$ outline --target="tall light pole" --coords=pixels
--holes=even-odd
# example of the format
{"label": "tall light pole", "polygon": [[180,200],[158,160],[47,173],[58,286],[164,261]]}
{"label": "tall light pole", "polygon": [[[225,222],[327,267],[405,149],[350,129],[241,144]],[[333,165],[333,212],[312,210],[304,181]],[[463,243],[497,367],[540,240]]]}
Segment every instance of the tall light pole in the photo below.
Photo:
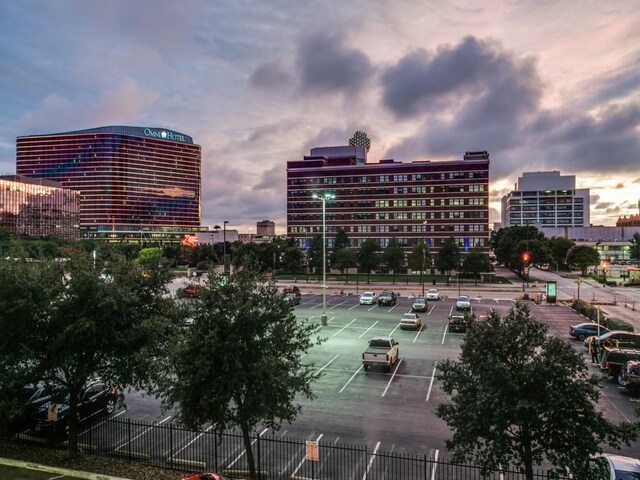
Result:
{"label": "tall light pole", "polygon": [[323,290],[323,309],[321,319],[321,325],[327,325],[326,304],[326,234],[326,201],[336,198],[334,194],[326,192],[322,194],[313,194],[313,198],[318,199],[322,201],[322,235],[323,257],[322,267],[323,279],[322,292]]}
{"label": "tall light pole", "polygon": [[[427,248],[426,241],[426,236],[422,248],[422,259],[421,274],[420,279],[422,286],[422,297],[424,298],[425,295],[424,278],[423,278],[425,266],[426,246]],[[426,231],[426,226],[428,222],[426,220],[421,223],[425,226],[424,228],[425,233]]]}
{"label": "tall light pole", "polygon": [[226,225],[230,222],[224,219],[223,224],[223,272],[226,279],[227,273],[227,263],[226,244]]}

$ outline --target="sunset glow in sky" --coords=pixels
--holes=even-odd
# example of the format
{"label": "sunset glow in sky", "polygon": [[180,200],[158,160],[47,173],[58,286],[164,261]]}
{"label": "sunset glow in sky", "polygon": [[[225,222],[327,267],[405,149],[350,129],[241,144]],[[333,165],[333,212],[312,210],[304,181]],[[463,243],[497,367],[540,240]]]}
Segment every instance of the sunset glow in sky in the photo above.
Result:
{"label": "sunset glow in sky", "polygon": [[499,220],[499,200],[525,171],[560,170],[563,175],[577,175],[577,188],[591,188],[591,223],[613,225],[620,214],[637,214],[640,185],[640,0],[563,2],[542,0],[500,1],[349,0],[280,1],[232,0],[144,0],[73,0],[40,1],[0,1],[0,174],[15,173],[15,137],[112,125],[157,126],[189,134],[203,149],[203,225],[221,224],[223,218],[242,232],[254,232],[257,220],[273,219],[280,234],[286,226],[286,162],[307,155],[311,146],[344,145],[355,130],[365,130],[373,141],[368,161],[390,158],[405,162],[421,159],[459,159],[467,150],[488,150],[491,157],[491,222]]}

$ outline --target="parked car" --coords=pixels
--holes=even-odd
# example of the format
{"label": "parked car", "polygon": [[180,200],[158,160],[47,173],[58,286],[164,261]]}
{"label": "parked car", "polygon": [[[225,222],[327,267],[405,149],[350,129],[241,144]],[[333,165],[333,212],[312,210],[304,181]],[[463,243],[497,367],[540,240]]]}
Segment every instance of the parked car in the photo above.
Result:
{"label": "parked car", "polygon": [[437,301],[440,299],[440,295],[438,289],[428,289],[426,293],[426,299],[429,301]]}
{"label": "parked car", "polygon": [[400,328],[403,329],[407,328],[416,329],[416,330],[421,328],[421,318],[418,314],[414,313],[404,313],[400,321]]}
{"label": "parked car", "polygon": [[465,315],[461,313],[455,312],[449,316],[448,330],[451,332],[459,332],[463,333],[466,332],[467,327]]}
{"label": "parked car", "polygon": [[[102,381],[98,380],[90,381],[84,388],[77,405],[79,418],[80,422],[87,420],[99,413],[111,414],[115,410],[117,398],[117,388]],[[67,394],[64,399],[58,403],[51,401],[41,404],[36,412],[35,427],[35,431],[52,434],[62,434],[66,432],[69,416],[69,397]]]}
{"label": "parked car", "polygon": [[601,335],[609,332],[609,330],[603,326],[596,323],[590,322],[586,322],[575,325],[570,325],[569,335],[581,341],[590,336],[597,336],[600,331]]}
{"label": "parked car", "polygon": [[198,298],[200,295],[200,287],[199,287],[195,285],[188,285],[184,290],[183,292],[185,297],[194,298]]}
{"label": "parked car", "polygon": [[471,308],[471,303],[469,297],[466,295],[461,295],[457,298],[456,303],[456,310],[470,310]]}
{"label": "parked car", "polygon": [[600,356],[601,356],[600,364],[601,368],[607,372],[612,378],[617,379],[620,384],[621,380],[622,371],[627,362],[631,360],[640,360],[640,350],[631,348],[619,348],[608,346],[604,346],[601,350]]}
{"label": "parked car", "polygon": [[606,347],[625,348],[640,348],[640,334],[619,330],[613,330],[615,331],[610,331],[595,338],[597,343],[600,348]]}
{"label": "parked car", "polygon": [[488,320],[489,322],[489,314],[480,314],[476,319],[477,323],[481,325],[489,325]]}
{"label": "parked car", "polygon": [[598,477],[604,480],[635,480],[640,478],[640,460],[635,458],[605,453],[594,457],[589,462],[590,468],[594,473],[607,472],[607,477]]}
{"label": "parked car", "polygon": [[376,303],[376,294],[373,292],[363,292],[361,296],[360,295],[359,304],[362,305],[372,305]]}
{"label": "parked car", "polygon": [[428,310],[428,306],[427,301],[423,298],[415,298],[412,304],[412,311],[415,312],[425,312]]}
{"label": "parked car", "polygon": [[300,295],[296,295],[295,293],[286,293],[284,299],[289,302],[290,302],[294,305],[299,305],[301,301]]}
{"label": "parked car", "polygon": [[301,296],[300,288],[294,285],[292,286],[288,286],[283,289],[283,292],[285,295],[290,293],[294,294],[298,296]]}
{"label": "parked car", "polygon": [[25,386],[21,396],[22,407],[14,414],[10,414],[7,424],[10,431],[16,431],[28,428],[33,421],[36,414],[42,405],[49,402],[53,393],[52,387],[47,383],[42,381],[33,384],[29,384]]}
{"label": "parked car", "polygon": [[634,393],[640,393],[640,360],[628,360],[622,369],[622,372],[619,378],[619,383],[628,391]]}
{"label": "parked car", "polygon": [[399,352],[398,343],[392,337],[380,336],[376,336],[371,339],[368,344],[368,347],[362,355],[363,364],[365,371],[369,371],[371,367],[380,366],[389,371],[390,371],[392,365],[396,363],[399,357]]}
{"label": "parked car", "polygon": [[387,306],[395,305],[397,302],[397,294],[392,291],[383,291],[377,298],[377,304],[380,306],[384,305]]}

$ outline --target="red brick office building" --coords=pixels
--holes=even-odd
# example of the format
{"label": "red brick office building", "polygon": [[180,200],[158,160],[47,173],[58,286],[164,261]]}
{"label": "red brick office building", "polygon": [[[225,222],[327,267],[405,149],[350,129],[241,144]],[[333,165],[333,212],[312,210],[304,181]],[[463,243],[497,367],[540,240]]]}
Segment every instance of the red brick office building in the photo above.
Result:
{"label": "red brick office building", "polygon": [[489,251],[489,156],[487,152],[467,152],[460,161],[417,161],[406,163],[390,160],[382,160],[378,163],[367,163],[364,147],[316,147],[301,160],[287,162],[287,236],[295,238],[299,246],[307,248],[312,237],[322,234],[322,201],[313,198],[313,194],[334,193],[336,198],[326,202],[327,245],[330,249],[337,232],[343,228],[354,247],[359,247],[365,239],[374,238],[383,249],[394,236],[409,252],[414,245],[425,241],[435,254],[446,238],[455,237],[463,253],[475,247]]}

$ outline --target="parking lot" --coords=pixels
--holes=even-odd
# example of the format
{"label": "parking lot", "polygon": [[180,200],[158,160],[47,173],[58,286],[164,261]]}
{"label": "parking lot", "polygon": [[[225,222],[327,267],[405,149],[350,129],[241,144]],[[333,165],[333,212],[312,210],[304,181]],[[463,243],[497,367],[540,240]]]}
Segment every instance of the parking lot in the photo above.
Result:
{"label": "parking lot", "polygon": [[[435,416],[434,409],[439,403],[449,400],[434,377],[442,359],[457,358],[465,334],[448,332],[448,318],[455,304],[455,297],[429,303],[427,312],[421,314],[423,326],[417,331],[399,329],[401,315],[410,310],[412,298],[402,296],[395,306],[360,305],[356,295],[331,295],[327,297],[327,326],[319,325],[323,307],[321,295],[304,295],[300,304],[294,308],[299,321],[309,321],[318,325],[316,333],[327,341],[308,352],[303,359],[324,375],[314,386],[315,401],[300,399],[303,411],[292,425],[285,424],[277,433],[261,426],[255,432],[265,438],[320,440],[327,446],[346,444],[366,446],[369,452],[387,452],[423,455],[430,460],[446,460],[445,442],[451,435],[445,423]],[[197,466],[211,465],[208,457],[217,448],[225,448],[223,464],[234,466],[243,464],[241,441],[228,438],[223,446],[215,447],[209,435],[181,434],[169,430],[176,424],[175,412],[162,412],[156,399],[133,392],[126,395],[127,410],[119,410],[111,417],[124,422],[128,419],[151,422],[160,428],[129,427],[129,438],[116,431],[100,432],[100,428],[116,428],[101,424],[92,432],[84,431],[81,441],[86,441],[88,436],[107,435],[112,450],[152,456],[165,463],[171,458],[198,461]],[[377,335],[394,337],[399,343],[399,360],[390,371],[364,371],[361,356],[370,338]],[[549,333],[570,341],[568,326],[585,320],[566,306],[531,304],[532,313],[549,326]],[[618,421],[634,419],[634,398],[629,397],[616,383],[604,381],[600,406],[609,418]],[[511,300],[470,295],[473,311],[477,315],[493,310],[504,315],[514,304]],[[308,471],[302,447],[297,449],[290,459],[283,460],[289,475]],[[369,465],[360,461],[354,463],[353,478],[361,478],[363,469],[381,468],[375,461]],[[638,445],[621,449],[623,454],[638,455]],[[573,341],[573,345],[588,356],[581,342]]]}

